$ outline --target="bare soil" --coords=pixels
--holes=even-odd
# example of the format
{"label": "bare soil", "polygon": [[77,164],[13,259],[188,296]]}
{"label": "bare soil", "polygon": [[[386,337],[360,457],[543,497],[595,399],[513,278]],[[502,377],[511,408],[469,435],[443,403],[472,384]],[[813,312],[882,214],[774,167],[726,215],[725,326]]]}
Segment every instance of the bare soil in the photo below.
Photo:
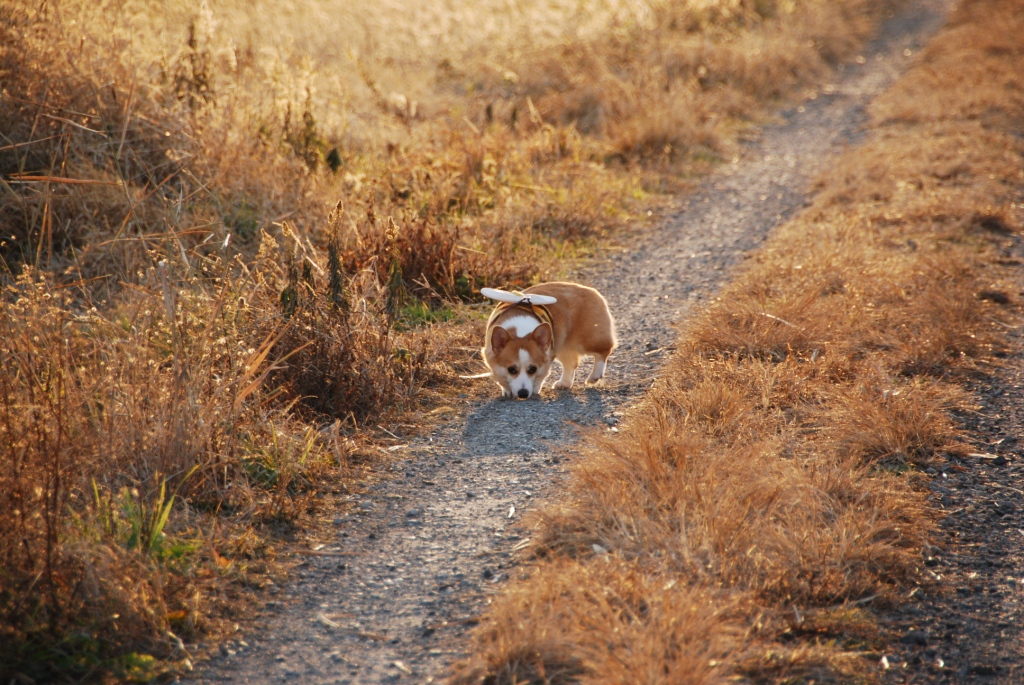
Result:
{"label": "bare soil", "polygon": [[[536,500],[560,485],[566,459],[572,459],[577,426],[614,430],[618,415],[647,390],[676,337],[674,328],[729,278],[730,271],[778,225],[806,205],[812,180],[844,146],[855,145],[862,135],[865,105],[900,75],[929,36],[939,28],[950,5],[947,0],[913,0],[884,24],[877,39],[863,50],[864,59],[839,70],[834,79],[747,144],[743,155],[720,168],[657,227],[639,232],[623,251],[594,262],[574,277],[604,292],[618,323],[620,342],[603,385],[560,393],[550,389],[538,400],[505,401],[494,386],[493,400],[461,399],[452,421],[398,449],[387,477],[350,501],[327,535],[334,541],[304,558],[287,587],[271,589],[263,612],[192,674],[197,681],[366,683],[438,681],[463,654],[464,637],[492,594],[517,568],[517,551],[530,544],[516,523]],[[964,573],[963,591],[952,597],[956,613],[928,590],[919,591],[922,601],[893,616],[893,673],[930,675],[929,666],[940,653],[960,670],[937,672],[982,678],[988,667],[1007,675],[1021,659],[1019,639],[999,634],[1020,623],[1020,605],[1000,615],[1005,600],[1024,578],[1019,551],[1024,505],[1011,482],[1020,483],[1016,460],[1004,465],[954,464],[936,476],[936,494],[953,510],[955,547],[936,551],[935,573]],[[985,436],[1018,429],[1020,414],[1012,405],[1020,382],[1008,374],[983,415],[998,414],[1005,425],[978,426]],[[926,630],[924,644],[897,642],[912,630]],[[985,555],[964,544],[987,544]],[[951,642],[953,649],[935,649],[938,640]]]}
{"label": "bare soil", "polygon": [[[1017,329],[1010,338],[1016,346],[1003,365],[973,382],[970,389],[980,402],[977,410],[959,417],[979,452],[965,458],[952,458],[931,473],[935,505],[944,512],[941,527],[944,537],[925,554],[926,571],[932,583],[913,590],[911,599],[889,615],[885,625],[892,647],[883,664],[884,683],[987,683],[1008,685],[1024,682],[1024,536],[1024,406],[1020,401],[1024,378],[1024,340]],[[1018,239],[1006,258],[1019,264],[1024,248]],[[1024,287],[1024,273],[1017,282]],[[1015,299],[1024,294],[1020,291],[1012,294]]]}

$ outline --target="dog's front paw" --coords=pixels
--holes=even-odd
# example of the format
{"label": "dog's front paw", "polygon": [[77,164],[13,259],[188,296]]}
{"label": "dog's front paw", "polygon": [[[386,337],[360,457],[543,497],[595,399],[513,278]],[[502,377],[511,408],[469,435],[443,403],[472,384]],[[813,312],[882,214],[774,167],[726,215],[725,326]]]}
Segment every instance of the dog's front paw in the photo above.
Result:
{"label": "dog's front paw", "polygon": [[560,380],[553,385],[554,389],[562,390],[566,390],[571,389],[573,384],[571,380],[567,382]]}
{"label": "dog's front paw", "polygon": [[501,389],[502,393],[502,398],[507,399],[511,398],[512,394],[510,390],[503,388]]}

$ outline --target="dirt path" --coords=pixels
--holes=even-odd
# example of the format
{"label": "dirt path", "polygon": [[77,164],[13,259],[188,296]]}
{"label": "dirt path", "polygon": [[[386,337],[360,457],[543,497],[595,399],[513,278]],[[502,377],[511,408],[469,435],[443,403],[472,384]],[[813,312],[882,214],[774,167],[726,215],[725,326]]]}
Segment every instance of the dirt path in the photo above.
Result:
{"label": "dirt path", "polygon": [[949,0],[913,0],[884,26],[878,39],[865,49],[866,63],[842,70],[834,85],[763,132],[762,141],[749,145],[743,157],[714,174],[665,224],[638,237],[636,250],[595,264],[576,278],[599,288],[607,297],[619,326],[620,346],[611,362],[605,386],[562,394],[550,390],[538,401],[513,402],[496,399],[482,403],[466,400],[463,417],[405,447],[406,460],[394,464],[390,479],[374,487],[337,526],[337,544],[327,546],[300,569],[294,582],[279,592],[258,621],[245,625],[220,656],[196,670],[199,681],[338,683],[434,682],[461,655],[466,634],[491,592],[500,586],[514,566],[514,550],[526,544],[513,529],[520,515],[564,477],[562,454],[571,449],[575,425],[613,427],[618,412],[645,392],[675,337],[674,326],[727,279],[730,270],[774,228],[805,205],[809,182],[843,146],[857,143],[865,105],[901,73],[927,37],[941,25]]}

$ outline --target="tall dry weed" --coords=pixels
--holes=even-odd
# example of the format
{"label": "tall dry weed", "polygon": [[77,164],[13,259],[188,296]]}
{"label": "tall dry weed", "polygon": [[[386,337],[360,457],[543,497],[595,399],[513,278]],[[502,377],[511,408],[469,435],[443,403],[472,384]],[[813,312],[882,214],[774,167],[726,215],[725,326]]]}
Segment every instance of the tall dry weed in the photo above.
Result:
{"label": "tall dry weed", "polygon": [[[180,373],[153,373],[153,362],[122,329],[118,348],[111,348],[104,331],[111,323],[94,314],[71,314],[61,300],[68,297],[29,270],[7,290],[0,322],[2,329],[2,440],[5,452],[0,483],[5,524],[0,532],[4,557],[0,610],[5,628],[3,660],[31,677],[49,677],[59,673],[84,673],[121,654],[137,651],[171,656],[160,635],[169,628],[166,573],[149,563],[149,552],[162,546],[164,524],[150,514],[157,492],[169,484],[174,491],[211,436],[196,432],[197,418],[186,409],[188,384]],[[119,526],[104,525],[96,518],[102,502],[120,491],[120,501],[134,519],[123,537]],[[187,581],[178,589],[191,595],[196,589]],[[148,374],[150,383],[137,383],[140,374]],[[97,640],[94,635],[110,633],[111,639]]]}
{"label": "tall dry weed", "polygon": [[[195,512],[220,512],[229,527],[303,519],[334,478],[352,477],[355,457],[344,433],[318,430],[322,422],[336,419],[356,425],[401,401],[415,403],[418,389],[451,373],[438,359],[443,339],[395,332],[385,287],[370,274],[359,279],[344,276],[342,304],[331,303],[324,278],[290,282],[287,261],[269,235],[247,276],[235,278],[230,264],[211,263],[206,279],[184,276],[164,260],[147,272],[108,309],[80,309],[71,288],[58,287],[51,276],[28,268],[7,288],[0,317],[3,406],[0,433],[5,451],[0,486],[3,512],[4,586],[0,609],[9,633],[4,659],[34,677],[49,677],[47,650],[71,650],[86,661],[50,664],[68,672],[115,668],[124,654],[136,651],[167,658],[176,655],[169,628],[186,637],[208,626],[201,612],[214,610],[215,580],[225,563],[217,555],[234,546],[201,531]],[[79,630],[103,636],[112,630],[122,636],[79,644],[73,637]],[[293,300],[285,297],[296,284],[304,290]],[[123,574],[139,576],[126,587]],[[189,582],[196,573],[206,581]]]}

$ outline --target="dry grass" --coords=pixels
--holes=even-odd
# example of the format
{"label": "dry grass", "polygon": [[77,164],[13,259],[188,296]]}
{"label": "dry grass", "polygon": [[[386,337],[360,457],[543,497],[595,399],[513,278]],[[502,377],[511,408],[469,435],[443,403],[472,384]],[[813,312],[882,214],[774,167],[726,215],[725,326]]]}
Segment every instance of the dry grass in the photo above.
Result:
{"label": "dry grass", "polygon": [[[451,351],[476,340],[479,317],[466,303],[482,284],[524,286],[599,245],[655,189],[673,188],[723,154],[766,108],[813,82],[862,41],[887,3],[881,0],[535,3],[414,4],[414,23],[396,26],[374,3],[144,3],[17,0],[0,5],[0,447],[0,678],[144,678],[187,665],[179,640],[214,632],[274,567],[274,542],[302,529],[333,495],[359,486],[377,461],[363,445],[366,424],[416,410],[452,388],[462,360]],[[742,398],[729,395],[699,410],[723,437],[743,418]],[[880,447],[851,432],[849,440],[883,460],[918,459],[898,433]],[[717,652],[681,628],[680,668]],[[638,566],[635,585],[617,591],[631,607],[651,576]],[[595,652],[565,666],[571,670],[604,658]],[[594,617],[619,610],[614,603],[593,607]],[[671,593],[660,600],[673,607],[686,599]]]}
{"label": "dry grass", "polygon": [[815,205],[779,231],[706,311],[683,330],[678,352],[649,396],[615,435],[592,435],[594,444],[575,465],[565,495],[547,505],[531,520],[538,560],[493,603],[455,683],[626,682],[726,682],[738,676],[757,682],[859,682],[871,678],[879,642],[874,613],[899,600],[909,586],[921,582],[921,553],[937,517],[916,474],[945,452],[964,450],[952,410],[972,405],[959,382],[999,361],[1005,322],[1016,316],[1014,260],[1004,266],[1007,250],[1020,242],[1024,146],[1015,134],[1024,115],[1020,78],[1024,49],[1012,39],[1024,30],[1018,4],[1007,0],[961,2],[950,27],[934,40],[916,67],[873,106],[873,135],[863,147],[846,154],[822,182]]}
{"label": "dry grass", "polygon": [[529,631],[486,631],[480,636],[490,682],[559,683],[714,682],[732,660],[732,634],[719,630],[722,622],[735,609],[723,593],[666,582],[663,575],[634,562],[604,556],[601,563],[586,565],[563,561],[538,564],[532,571],[534,575],[551,581],[512,588],[492,614],[493,622],[500,625],[522,624]]}

